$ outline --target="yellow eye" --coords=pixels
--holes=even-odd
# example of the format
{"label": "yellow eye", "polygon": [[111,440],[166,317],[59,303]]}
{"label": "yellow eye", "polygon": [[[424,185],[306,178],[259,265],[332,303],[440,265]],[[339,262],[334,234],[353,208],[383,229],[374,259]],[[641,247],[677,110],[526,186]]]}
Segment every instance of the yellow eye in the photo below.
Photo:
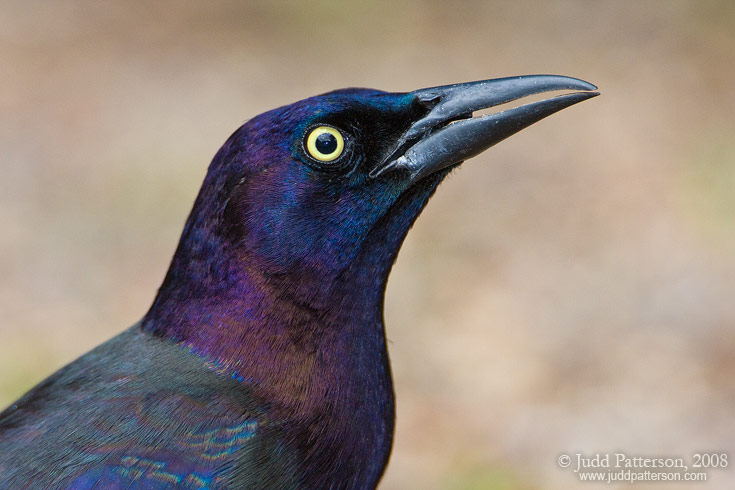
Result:
{"label": "yellow eye", "polygon": [[343,153],[344,147],[344,139],[341,133],[333,127],[327,126],[320,126],[313,129],[309,134],[306,140],[306,149],[310,156],[320,161],[327,162],[335,160]]}

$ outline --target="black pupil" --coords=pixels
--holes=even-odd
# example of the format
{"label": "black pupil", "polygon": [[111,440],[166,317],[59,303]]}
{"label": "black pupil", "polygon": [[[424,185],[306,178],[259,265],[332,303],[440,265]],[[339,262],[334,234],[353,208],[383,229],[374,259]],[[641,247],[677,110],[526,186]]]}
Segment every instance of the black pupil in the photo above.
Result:
{"label": "black pupil", "polygon": [[324,155],[328,155],[332,153],[337,149],[338,145],[336,137],[332,133],[325,132],[318,135],[315,142],[315,146],[318,151]]}

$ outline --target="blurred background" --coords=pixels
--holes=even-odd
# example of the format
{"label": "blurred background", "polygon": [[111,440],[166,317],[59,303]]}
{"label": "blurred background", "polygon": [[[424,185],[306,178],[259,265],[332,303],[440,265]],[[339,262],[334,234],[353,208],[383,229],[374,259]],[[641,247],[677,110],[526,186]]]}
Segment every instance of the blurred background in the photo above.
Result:
{"label": "blurred background", "polygon": [[[344,1],[284,2],[49,2],[2,0],[0,22],[0,403],[3,407],[60,366],[137,321],[148,308],[168,266],[184,222],[210,160],[220,145],[244,120],[274,107],[339,87],[363,86],[395,91],[509,75],[547,73],[577,76],[599,85],[603,95],[546,119],[465,165],[444,183],[408,237],[388,285],[386,318],[397,391],[398,417],[394,452],[380,489],[510,490],[595,488],[555,464],[560,454],[624,451],[630,455],[691,457],[694,451],[727,452],[735,458],[735,89],[735,3],[727,1],[550,2]],[[676,483],[676,488],[733,489],[733,467],[709,471],[708,483]],[[649,483],[622,488],[672,488]]]}

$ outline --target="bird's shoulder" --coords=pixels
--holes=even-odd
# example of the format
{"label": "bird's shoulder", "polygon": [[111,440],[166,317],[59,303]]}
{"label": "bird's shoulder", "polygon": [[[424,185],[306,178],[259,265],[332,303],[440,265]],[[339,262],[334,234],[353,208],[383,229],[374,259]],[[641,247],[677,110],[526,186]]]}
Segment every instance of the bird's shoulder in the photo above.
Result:
{"label": "bird's shoulder", "polygon": [[248,482],[266,476],[276,480],[288,473],[289,457],[273,455],[285,452],[279,446],[278,429],[267,417],[264,410],[242,384],[206,368],[201,359],[178,346],[146,334],[136,325],[53,374],[0,414],[0,488],[14,488],[23,481],[22,488],[65,488],[78,490],[96,488],[180,488],[184,489],[249,488]]}

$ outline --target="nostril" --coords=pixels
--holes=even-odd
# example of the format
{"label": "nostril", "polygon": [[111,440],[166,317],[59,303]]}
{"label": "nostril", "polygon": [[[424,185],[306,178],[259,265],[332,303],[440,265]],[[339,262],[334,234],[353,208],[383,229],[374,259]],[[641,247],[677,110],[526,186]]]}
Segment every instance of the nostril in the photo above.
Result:
{"label": "nostril", "polygon": [[429,109],[433,109],[435,107],[441,102],[442,98],[442,94],[436,93],[427,93],[425,94],[421,94],[417,96],[418,101],[423,105]]}

